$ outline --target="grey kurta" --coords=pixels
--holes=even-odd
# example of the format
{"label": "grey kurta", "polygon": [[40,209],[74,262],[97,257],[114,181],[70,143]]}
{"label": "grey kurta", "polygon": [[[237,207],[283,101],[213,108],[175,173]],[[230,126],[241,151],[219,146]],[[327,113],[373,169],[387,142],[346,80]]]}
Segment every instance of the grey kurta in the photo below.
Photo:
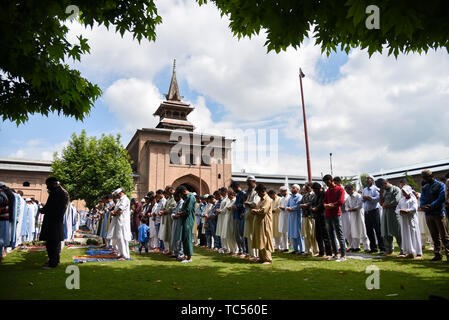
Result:
{"label": "grey kurta", "polygon": [[391,185],[391,187],[384,190],[383,195],[383,205],[388,204],[392,204],[392,206],[387,208],[383,208],[383,212],[381,222],[381,231],[382,237],[393,236],[397,238],[401,238],[401,230],[400,225],[399,218],[395,211],[396,208],[401,198],[401,189],[396,186]]}
{"label": "grey kurta", "polygon": [[173,196],[170,196],[167,200],[164,209],[165,213],[161,218],[161,226],[160,239],[163,241],[170,243],[171,239],[172,231],[172,221],[171,214],[174,209],[176,206],[176,201],[175,201]]}

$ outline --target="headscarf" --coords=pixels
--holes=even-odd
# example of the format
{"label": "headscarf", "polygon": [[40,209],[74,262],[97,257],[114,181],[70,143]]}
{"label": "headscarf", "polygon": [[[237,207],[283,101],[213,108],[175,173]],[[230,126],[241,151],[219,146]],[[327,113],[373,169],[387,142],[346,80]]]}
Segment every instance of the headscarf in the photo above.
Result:
{"label": "headscarf", "polygon": [[402,196],[396,208],[395,212],[398,214],[400,213],[400,208],[404,208],[408,206],[409,205],[405,205],[409,202],[413,202],[417,209],[418,205],[418,202],[416,197],[413,192],[413,190],[409,185],[405,185],[402,187],[402,191],[403,191],[408,195],[410,195],[410,197],[408,200],[402,193]]}
{"label": "headscarf", "polygon": [[402,188],[402,192],[403,191],[408,195],[412,196],[416,198],[413,192],[413,191],[412,187],[408,185],[404,185]]}

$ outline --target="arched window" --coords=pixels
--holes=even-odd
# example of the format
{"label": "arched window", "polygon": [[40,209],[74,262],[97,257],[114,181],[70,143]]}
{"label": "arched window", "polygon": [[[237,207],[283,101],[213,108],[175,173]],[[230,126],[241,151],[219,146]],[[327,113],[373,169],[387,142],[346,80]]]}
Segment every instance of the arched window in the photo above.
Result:
{"label": "arched window", "polygon": [[24,182],[23,183],[23,187],[29,187],[30,186],[30,182],[26,181]]}
{"label": "arched window", "polygon": [[221,174],[219,172],[218,177],[218,179],[221,179]]}

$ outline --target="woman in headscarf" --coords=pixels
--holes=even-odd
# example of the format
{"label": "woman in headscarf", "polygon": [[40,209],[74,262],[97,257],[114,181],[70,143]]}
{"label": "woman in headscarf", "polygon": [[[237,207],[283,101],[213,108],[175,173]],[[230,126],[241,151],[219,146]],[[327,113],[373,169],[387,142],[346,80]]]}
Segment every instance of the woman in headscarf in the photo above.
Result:
{"label": "woman in headscarf", "polygon": [[407,258],[413,258],[421,260],[422,258],[422,254],[421,237],[417,212],[418,208],[418,202],[416,197],[413,192],[413,189],[408,185],[404,185],[402,188],[402,196],[396,208],[396,212],[400,218],[402,242],[402,249]]}

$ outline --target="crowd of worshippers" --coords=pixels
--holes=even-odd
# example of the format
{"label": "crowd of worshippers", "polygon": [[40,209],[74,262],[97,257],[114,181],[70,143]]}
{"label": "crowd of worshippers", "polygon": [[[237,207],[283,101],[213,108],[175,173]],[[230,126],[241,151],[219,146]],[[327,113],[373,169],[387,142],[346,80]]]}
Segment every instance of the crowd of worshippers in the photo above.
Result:
{"label": "crowd of worshippers", "polygon": [[154,193],[150,191],[141,202],[134,199],[129,200],[123,188],[116,189],[111,195],[104,196],[93,211],[98,221],[95,232],[103,238],[104,245],[112,249],[118,254],[119,260],[125,260],[130,259],[129,242],[134,241],[139,243],[139,253],[144,249],[147,254],[149,250],[155,252],[173,253],[175,257],[181,257],[180,262],[185,263],[192,262],[193,249],[192,232],[194,227],[195,211],[197,202],[194,194],[188,191],[185,186],[179,186],[176,190],[169,185],[165,190],[158,190]]}
{"label": "crowd of worshippers", "polygon": [[[62,203],[59,217],[57,219],[58,223],[57,228],[60,227],[62,235],[58,241],[49,241],[48,234],[48,225],[49,217],[47,217],[47,224],[44,223],[45,219],[46,205],[52,197],[50,195],[46,204],[40,202],[32,197],[25,197],[22,190],[16,190],[8,187],[6,183],[0,181],[0,250],[1,254],[0,261],[10,252],[20,246],[32,246],[41,240],[47,242],[45,246],[54,246],[64,247],[64,240],[71,241],[80,223],[79,215],[73,204],[69,201]],[[50,254],[54,259],[55,264],[59,263],[59,254],[50,249]],[[51,212],[50,218],[54,217]],[[49,196],[51,191],[49,189]]]}
{"label": "crowd of worshippers", "polygon": [[[434,253],[433,261],[442,260],[441,248],[449,259],[449,239],[446,215],[449,203],[447,188],[449,174],[439,182],[428,169],[422,172],[423,182],[421,194],[415,190],[403,179],[398,187],[383,179],[375,180],[373,176],[366,177],[367,187],[357,192],[351,184],[343,186],[340,177],[323,176],[323,186],[320,182],[306,183],[302,188],[295,183],[291,188],[281,187],[279,191],[269,190],[262,184],[258,184],[254,176],[248,176],[245,187],[234,181],[228,188],[223,187],[211,194],[200,195],[188,192],[186,188],[177,191],[172,187],[150,192],[140,201],[132,199],[130,204],[129,239],[139,245],[139,252],[159,252],[183,262],[192,262],[193,245],[267,264],[272,263],[272,252],[277,251],[293,254],[321,257],[337,261],[346,261],[346,252],[358,252],[362,250],[366,253],[389,255],[394,254],[394,239],[399,247],[398,257],[420,259],[427,243]],[[100,232],[106,240],[110,222],[107,215],[108,207],[113,206],[112,196],[103,198],[98,211],[104,213]],[[186,205],[185,200],[188,193],[195,202],[189,204],[194,216],[186,225]]]}
{"label": "crowd of worshippers", "polygon": [[7,186],[4,182],[0,182],[0,248],[1,252],[0,261],[7,255],[7,248],[14,248],[23,244],[32,242],[38,240],[43,218],[42,212],[43,204],[34,198],[30,197],[25,198],[22,190],[16,190]]}

